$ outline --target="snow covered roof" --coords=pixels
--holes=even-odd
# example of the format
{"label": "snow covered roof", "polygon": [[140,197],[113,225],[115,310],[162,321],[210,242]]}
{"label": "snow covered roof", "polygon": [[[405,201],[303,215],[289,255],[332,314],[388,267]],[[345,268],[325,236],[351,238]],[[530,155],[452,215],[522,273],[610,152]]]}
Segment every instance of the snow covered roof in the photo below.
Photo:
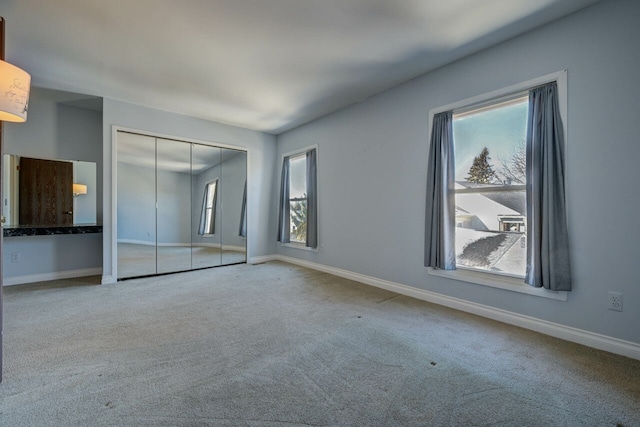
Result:
{"label": "snow covered roof", "polygon": [[[482,193],[464,193],[460,194],[456,194],[456,211],[459,212],[471,213],[478,217],[479,220],[482,221],[489,230],[498,230],[499,226],[498,215],[522,215],[522,213],[496,201]],[[455,189],[462,189],[466,187],[456,182]],[[512,193],[504,193],[507,194],[514,194]]]}

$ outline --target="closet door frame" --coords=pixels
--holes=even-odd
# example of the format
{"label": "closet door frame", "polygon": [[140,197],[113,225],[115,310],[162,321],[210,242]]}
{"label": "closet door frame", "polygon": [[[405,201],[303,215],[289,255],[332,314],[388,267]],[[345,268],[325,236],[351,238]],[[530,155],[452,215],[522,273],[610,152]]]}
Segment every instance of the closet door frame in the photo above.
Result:
{"label": "closet door frame", "polygon": [[[117,223],[118,198],[117,185],[118,173],[117,169],[118,157],[118,132],[126,132],[156,138],[167,139],[184,142],[240,151],[246,153],[247,202],[245,214],[249,225],[250,211],[250,168],[251,148],[223,143],[161,133],[116,125],[111,126],[111,177],[104,176],[104,187],[110,186],[104,190],[105,206],[111,205],[110,220],[104,222],[104,231],[111,237],[103,242],[103,263],[105,267],[111,266],[104,271],[111,270],[111,275],[103,276],[102,283],[114,283],[118,280]],[[246,251],[245,262],[250,259],[249,249],[250,235],[250,227],[247,226],[247,236],[245,240]],[[110,233],[106,230],[110,227]]]}

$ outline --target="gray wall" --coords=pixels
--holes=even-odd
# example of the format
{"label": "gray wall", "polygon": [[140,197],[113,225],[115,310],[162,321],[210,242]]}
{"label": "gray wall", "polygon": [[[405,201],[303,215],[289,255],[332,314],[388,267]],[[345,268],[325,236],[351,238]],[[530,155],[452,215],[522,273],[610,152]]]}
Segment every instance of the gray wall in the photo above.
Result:
{"label": "gray wall", "polygon": [[117,162],[118,176],[117,186],[119,203],[117,213],[117,233],[118,239],[133,242],[142,242],[152,245],[156,245],[155,190],[155,168],[153,169],[121,162]]}
{"label": "gray wall", "polygon": [[[177,139],[189,139],[248,150],[248,210],[249,214],[248,229],[248,258],[273,254],[275,250],[275,233],[269,226],[276,220],[272,218],[271,201],[273,197],[272,184],[275,178],[276,152],[275,136],[264,133],[149,108],[109,99],[104,99],[103,136],[104,140],[103,155],[105,165],[111,165],[113,153],[113,125],[149,133],[175,137]],[[104,223],[103,282],[113,281],[113,266],[114,244],[112,224],[113,212],[112,172],[110,168],[104,168]]]}
{"label": "gray wall", "polygon": [[157,170],[158,193],[157,230],[158,244],[174,244],[191,245],[191,229],[190,216],[185,215],[185,211],[191,206],[191,178],[190,174],[175,172],[164,170]]}
{"label": "gray wall", "polygon": [[[191,226],[189,219],[184,216],[185,209],[189,207],[191,202],[190,193],[191,178],[189,174],[148,168],[118,161],[118,234],[118,240],[141,242],[155,245],[157,231],[157,243],[162,244],[190,244],[191,240],[190,236]],[[157,219],[155,207],[157,190],[158,204]]]}
{"label": "gray wall", "polygon": [[[3,271],[6,285],[11,281],[22,283],[20,279],[24,277],[29,281],[29,276],[45,276],[49,278],[57,277],[56,274],[65,272],[82,271],[89,269],[99,269],[102,261],[102,234],[77,234],[75,235],[40,236],[25,236],[4,238],[3,259]],[[12,252],[17,252],[21,254],[20,262],[14,263],[10,262]],[[97,274],[98,270],[90,274]],[[46,280],[42,278],[38,280]]]}
{"label": "gray wall", "polygon": [[[80,162],[74,161],[73,165],[74,171],[74,178],[76,183],[87,185],[87,192],[80,197],[75,197],[73,201],[74,224],[94,224],[97,220],[98,189],[102,193],[102,188],[98,186],[98,182],[97,165],[92,162]],[[102,199],[99,203],[102,204]]]}
{"label": "gray wall", "polygon": [[[640,343],[640,288],[638,281],[637,260],[640,229],[633,221],[622,221],[622,216],[640,211],[640,192],[637,188],[640,146],[638,142],[637,115],[640,110],[640,87],[638,83],[640,26],[640,2],[631,0],[603,2],[554,23],[442,68],[360,103],[278,136],[278,155],[318,143],[319,247],[318,253],[277,246],[278,253],[335,267],[633,342]],[[431,276],[423,266],[425,194],[428,150],[428,114],[430,109],[558,71],[568,69],[568,96],[567,187],[574,290],[564,302]],[[607,311],[607,293],[611,289],[624,294],[624,312]],[[272,217],[277,211],[275,197],[272,203]],[[277,192],[278,178],[273,181],[273,191]],[[273,235],[276,228],[275,220],[271,225]]]}
{"label": "gray wall", "polygon": [[[5,153],[38,158],[92,161],[97,164],[97,221],[101,222],[102,202],[102,116],[100,112],[56,103],[56,94],[48,90],[36,88],[31,89],[28,120],[24,123],[5,123],[4,148]],[[4,239],[3,254],[3,274],[5,278],[14,278],[38,274],[48,274],[81,269],[101,268],[102,264],[102,235],[77,235],[75,236],[52,236],[12,237]],[[21,258],[20,262],[11,262],[11,252],[20,252]]]}

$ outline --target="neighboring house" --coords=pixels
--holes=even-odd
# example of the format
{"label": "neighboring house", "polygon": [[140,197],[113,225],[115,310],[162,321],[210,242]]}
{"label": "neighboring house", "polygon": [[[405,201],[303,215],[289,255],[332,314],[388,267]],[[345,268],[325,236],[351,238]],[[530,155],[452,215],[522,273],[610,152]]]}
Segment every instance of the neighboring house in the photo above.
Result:
{"label": "neighboring house", "polygon": [[[525,270],[525,240],[526,223],[525,214],[526,209],[524,191],[521,187],[511,191],[456,193],[456,234],[455,232],[457,262],[459,266],[471,267],[494,271],[500,271],[511,274],[523,274]],[[491,188],[496,186],[474,184],[466,182],[455,182],[455,190]]]}
{"label": "neighboring house", "polygon": [[[524,232],[525,222],[523,212],[512,209],[504,204],[498,202],[495,197],[496,193],[466,193],[456,195],[456,227],[473,229],[480,231],[511,231]],[[496,195],[502,199],[513,198],[511,199],[521,198],[518,194],[507,193]],[[469,188],[467,183],[456,182],[455,187],[457,189]]]}

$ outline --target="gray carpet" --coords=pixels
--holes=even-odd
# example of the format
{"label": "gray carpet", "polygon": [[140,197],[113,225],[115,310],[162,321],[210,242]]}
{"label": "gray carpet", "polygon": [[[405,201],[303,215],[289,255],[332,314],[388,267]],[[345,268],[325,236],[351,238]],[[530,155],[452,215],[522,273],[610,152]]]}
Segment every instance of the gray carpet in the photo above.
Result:
{"label": "gray carpet", "polygon": [[640,361],[613,355],[310,270],[279,263],[240,265],[98,286],[96,280],[77,279],[5,288],[5,377],[0,389],[0,426],[516,426],[640,426]]}

